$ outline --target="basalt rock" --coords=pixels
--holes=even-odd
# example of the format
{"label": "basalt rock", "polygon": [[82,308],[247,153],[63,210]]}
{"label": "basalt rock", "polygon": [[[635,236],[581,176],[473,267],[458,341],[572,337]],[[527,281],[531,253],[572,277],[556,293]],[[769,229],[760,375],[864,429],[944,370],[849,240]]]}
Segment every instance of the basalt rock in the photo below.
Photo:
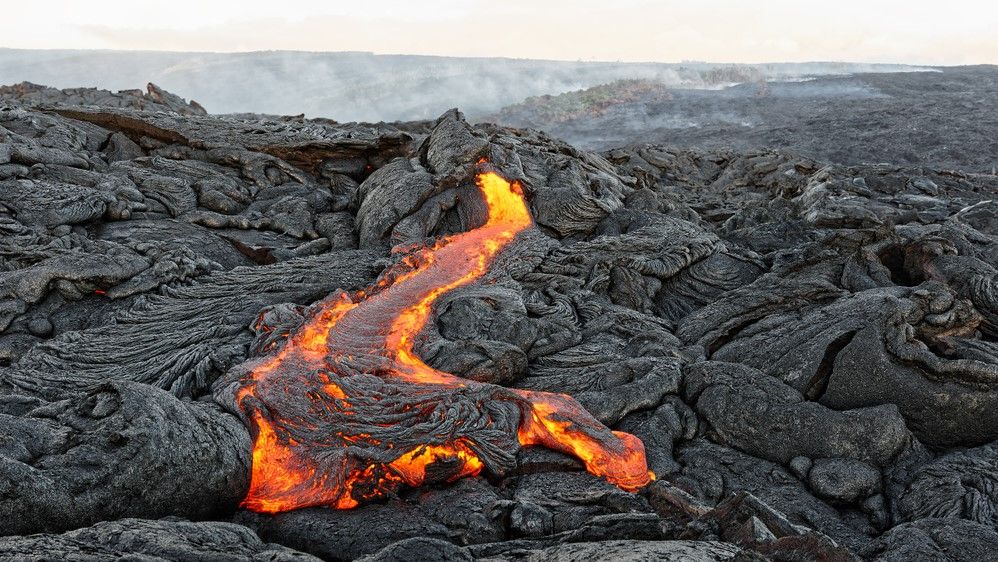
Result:
{"label": "basalt rock", "polygon": [[[998,433],[998,253],[993,204],[998,185],[994,176],[882,165],[847,167],[766,150],[741,153],[634,146],[595,155],[535,131],[470,124],[455,110],[432,122],[375,125],[255,115],[213,116],[158,89],[116,94],[21,85],[0,90],[0,518],[0,558],[300,559],[441,560],[653,559],[698,560],[985,560],[998,530],[994,443]],[[418,279],[420,291],[454,281],[433,298],[404,349],[451,386],[398,377],[400,347],[388,349],[405,304],[390,300],[458,238],[488,227],[490,208],[475,177],[488,172],[498,174],[524,202],[532,220],[497,249],[481,238],[482,269],[453,281],[447,268]],[[317,462],[310,481],[331,487],[341,461],[356,463],[358,484],[341,504],[320,500],[271,509],[247,496],[259,452],[262,427]],[[608,442],[633,434],[656,481],[629,492],[591,473],[621,468],[530,434],[538,395],[560,410],[546,421]],[[338,306],[375,312],[338,315],[319,345],[301,345],[309,328]],[[249,396],[253,372],[270,364],[282,364],[266,394]],[[291,411],[304,423],[263,425]]]}
{"label": "basalt rock", "polygon": [[998,460],[998,451],[992,443],[991,445],[949,453],[919,467],[914,473],[896,504],[899,518],[904,521],[916,521],[926,518],[943,518],[969,520],[992,527],[998,524],[998,476],[995,471]]}
{"label": "basalt rock", "polygon": [[92,88],[79,88],[57,89],[27,82],[9,86],[0,86],[0,100],[34,106],[48,107],[57,106],[95,106],[131,108],[148,111],[167,111],[185,115],[205,115],[208,113],[196,102],[189,102],[151,83],[147,84],[146,91],[136,89],[113,92]]}
{"label": "basalt rock", "polygon": [[877,539],[862,553],[869,559],[879,562],[899,562],[909,560],[969,562],[988,558],[998,546],[998,535],[993,526],[982,525],[968,521],[954,521],[946,519],[924,519],[917,522],[900,524]]}
{"label": "basalt rock", "polygon": [[246,491],[249,459],[249,436],[244,426],[211,403],[182,401],[163,391],[141,383],[108,380],[63,400],[51,401],[8,385],[7,372],[0,372],[0,388],[5,389],[0,417],[3,434],[0,479],[0,512],[6,514],[5,534],[24,534],[71,529],[121,517],[155,518],[171,515],[200,518],[223,515],[236,507]]}
{"label": "basalt rock", "polygon": [[602,558],[625,561],[656,560],[671,562],[687,561],[692,562],[718,562],[739,559],[740,549],[729,544],[719,542],[614,540],[614,541],[572,543],[542,548],[523,547],[485,556],[479,559],[486,560],[520,560],[533,562],[548,561],[566,562],[570,561]]}
{"label": "basalt rock", "polygon": [[23,537],[0,537],[0,560],[13,562],[23,560],[63,560],[75,562],[98,562],[111,559],[176,560],[231,562],[246,560],[266,560],[276,562],[314,562],[318,559],[282,546],[263,542],[246,527],[225,522],[193,522],[172,518],[157,520],[133,519],[99,522],[92,526],[56,535],[34,535]]}

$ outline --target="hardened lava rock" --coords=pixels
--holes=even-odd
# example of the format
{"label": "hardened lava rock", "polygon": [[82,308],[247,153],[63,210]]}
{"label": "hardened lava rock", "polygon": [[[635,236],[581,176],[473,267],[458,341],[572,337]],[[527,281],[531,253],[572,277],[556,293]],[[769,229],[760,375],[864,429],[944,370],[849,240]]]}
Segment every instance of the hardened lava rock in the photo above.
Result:
{"label": "hardened lava rock", "polygon": [[[830,165],[786,152],[701,150],[642,144],[600,153],[582,151],[540,132],[469,123],[456,110],[420,124],[345,124],[299,117],[215,116],[160,90],[115,93],[18,85],[0,90],[0,521],[0,559],[408,560],[566,560],[598,558],[689,560],[985,560],[998,542],[998,456],[998,179],[993,175],[887,165]],[[473,233],[488,229],[489,203],[475,177],[490,172],[517,185],[532,223],[501,244]],[[616,486],[620,457],[595,457],[554,438],[588,433],[600,443],[640,444],[655,481]],[[285,449],[316,460],[304,480],[316,500],[262,510],[253,480],[279,489]],[[339,462],[360,470],[350,494],[329,494]],[[285,447],[258,454],[261,436]],[[463,256],[465,269],[432,267]],[[252,376],[280,363],[274,378]]]}

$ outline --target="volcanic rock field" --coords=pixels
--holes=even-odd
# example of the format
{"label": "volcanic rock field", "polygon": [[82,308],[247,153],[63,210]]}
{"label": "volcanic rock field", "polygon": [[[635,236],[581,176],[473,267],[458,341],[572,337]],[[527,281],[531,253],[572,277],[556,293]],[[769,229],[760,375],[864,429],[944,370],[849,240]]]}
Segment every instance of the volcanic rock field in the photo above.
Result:
{"label": "volcanic rock field", "polygon": [[737,151],[634,144],[601,152],[583,151],[540,131],[470,123],[455,109],[429,122],[367,124],[246,114],[217,116],[151,84],[146,91],[57,90],[26,84],[0,88],[0,560],[409,561],[437,560],[826,561],[988,561],[998,552],[998,175],[899,165],[838,165],[767,148]]}

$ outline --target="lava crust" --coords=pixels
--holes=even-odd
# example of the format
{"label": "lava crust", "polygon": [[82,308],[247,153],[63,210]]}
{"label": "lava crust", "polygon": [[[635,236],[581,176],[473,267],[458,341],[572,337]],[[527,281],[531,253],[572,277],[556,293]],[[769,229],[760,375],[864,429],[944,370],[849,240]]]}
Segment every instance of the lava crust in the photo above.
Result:
{"label": "lava crust", "polygon": [[216,116],[154,87],[147,94],[21,87],[0,89],[0,521],[0,560],[48,559],[487,560],[614,559],[828,561],[989,560],[998,544],[998,176],[957,170],[833,164],[786,152],[686,149],[645,143],[599,153],[582,151],[539,131],[469,123],[455,109],[430,122],[369,124],[255,115]]}
{"label": "lava crust", "polygon": [[650,482],[642,443],[633,435],[608,430],[568,395],[513,389],[469,381],[427,366],[413,351],[413,343],[431,315],[433,302],[445,293],[481,278],[495,257],[524,230],[533,226],[521,186],[490,171],[477,174],[476,182],[487,207],[487,220],[479,228],[442,239],[430,248],[407,256],[403,266],[391,271],[370,289],[326,300],[274,356],[240,367],[249,371],[238,393],[239,404],[255,428],[250,490],[242,505],[257,512],[272,513],[317,505],[348,509],[392,491],[401,483],[411,486],[478,475],[484,467],[500,476],[511,469],[519,446],[540,445],[579,457],[589,472],[602,476],[626,490],[635,491]]}

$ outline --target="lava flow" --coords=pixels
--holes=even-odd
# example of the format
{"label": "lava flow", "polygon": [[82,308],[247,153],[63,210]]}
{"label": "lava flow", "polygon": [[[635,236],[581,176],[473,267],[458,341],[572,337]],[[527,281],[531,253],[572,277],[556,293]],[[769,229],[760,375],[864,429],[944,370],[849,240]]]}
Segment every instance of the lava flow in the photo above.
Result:
{"label": "lava flow", "polygon": [[414,341],[430,317],[434,301],[444,293],[484,276],[495,256],[522,231],[533,226],[520,185],[492,172],[481,172],[476,179],[489,214],[482,227],[449,237],[407,258],[366,291],[331,296],[314,307],[316,312],[273,356],[244,364],[236,402],[255,428],[250,489],[243,503],[249,510],[270,513],[317,505],[346,509],[393,492],[402,485],[415,486],[479,474],[484,469],[498,475],[512,468],[520,446],[539,445],[579,457],[588,471],[633,492],[651,480],[641,441],[632,435],[607,429],[567,395],[512,389],[463,379],[427,366],[413,350]]}

